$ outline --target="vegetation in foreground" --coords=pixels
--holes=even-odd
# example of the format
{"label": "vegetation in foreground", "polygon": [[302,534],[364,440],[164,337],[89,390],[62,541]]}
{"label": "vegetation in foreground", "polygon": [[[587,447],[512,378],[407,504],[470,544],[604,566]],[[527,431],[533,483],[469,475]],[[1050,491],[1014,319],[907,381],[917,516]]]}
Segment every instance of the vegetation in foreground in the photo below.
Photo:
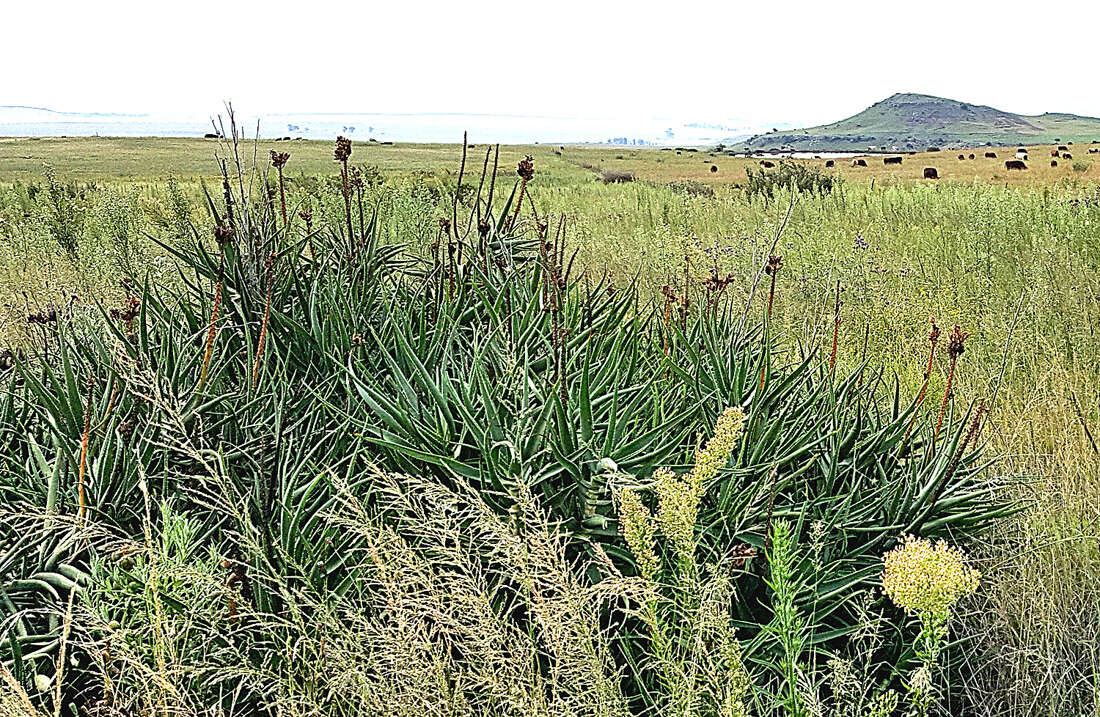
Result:
{"label": "vegetation in foreground", "polygon": [[[60,304],[20,331],[0,412],[5,418],[5,582],[13,712],[75,702],[106,710],[373,713],[377,711],[567,714],[631,711],[875,714],[996,709],[1012,714],[1090,709],[1089,614],[1056,614],[1097,594],[1084,513],[1041,506],[1008,518],[1026,486],[1008,487],[1001,475],[1033,471],[1057,478],[1072,506],[1090,510],[1090,454],[1074,412],[1021,433],[1015,412],[1037,411],[1023,385],[1043,374],[1078,400],[1096,357],[1085,326],[1050,326],[1045,302],[1012,312],[1021,276],[1074,297],[1033,250],[1033,264],[1003,265],[1013,251],[1000,241],[1038,242],[1054,217],[1063,231],[1049,259],[1095,266],[1087,197],[1031,197],[972,187],[952,188],[953,207],[926,190],[897,187],[866,195],[846,189],[742,198],[631,184],[590,189],[553,184],[531,201],[532,165],[516,188],[434,192],[429,181],[357,179],[342,160],[336,184],[292,183],[284,213],[275,176],[246,200],[230,187],[199,220],[180,186],[158,199],[161,247],[141,235],[97,218],[66,248],[57,229],[89,198],[55,180],[31,200],[44,224],[21,223],[27,248],[57,247],[70,267],[97,260],[119,277],[127,245],[138,268],[159,254],[166,269],[86,309]],[[979,299],[991,317],[935,355],[906,331],[892,337],[848,306],[872,301],[883,269],[900,260],[881,244],[888,230],[936,265],[980,267],[971,274],[913,276],[913,281],[954,285],[953,312]],[[639,246],[607,235],[633,222],[644,232],[686,221],[749,228],[747,210],[769,220],[789,211],[786,229],[729,253],[696,243]],[[905,541],[883,571],[883,557],[905,532],[943,538],[993,558],[978,597],[953,604],[973,588],[968,569],[950,549]],[[874,263],[833,263],[827,275],[803,279],[833,249],[804,232],[845,234],[853,222],[866,222],[849,251]],[[984,204],[983,232],[953,246],[922,233],[929,216],[957,220]],[[1059,579],[1043,607],[1019,595],[1042,556],[1058,558]],[[731,406],[743,419],[728,452],[694,451]],[[990,472],[978,445],[1039,447],[1050,437],[1060,450],[1012,456]],[[997,373],[1011,329],[1031,338],[1031,353]],[[989,398],[997,430],[981,432],[982,410],[964,415],[977,397]],[[591,200],[566,226],[547,218]],[[600,252],[628,263],[610,274],[599,267]],[[915,222],[908,230],[873,225],[876,217]],[[909,290],[899,271],[888,276],[896,295]],[[910,306],[877,320],[912,321]],[[913,593],[913,585],[944,585],[935,596]],[[846,278],[842,303],[832,289],[837,275]],[[971,640],[943,651],[944,636]]]}

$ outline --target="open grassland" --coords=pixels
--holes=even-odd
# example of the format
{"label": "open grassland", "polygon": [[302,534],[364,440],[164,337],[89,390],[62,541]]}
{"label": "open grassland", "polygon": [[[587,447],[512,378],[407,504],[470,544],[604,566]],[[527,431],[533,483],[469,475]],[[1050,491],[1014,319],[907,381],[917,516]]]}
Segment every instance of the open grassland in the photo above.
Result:
{"label": "open grassland", "polygon": [[[544,271],[572,264],[570,299],[559,299],[577,313],[564,322],[587,342],[597,333],[582,331],[585,306],[591,311],[591,291],[610,297],[636,290],[636,310],[650,320],[642,334],[653,337],[652,355],[634,347],[652,360],[653,382],[623,396],[651,395],[654,405],[649,421],[639,420],[631,427],[642,434],[670,420],[669,433],[678,433],[677,414],[658,399],[667,392],[669,407],[681,398],[687,406],[694,401],[691,393],[713,378],[713,366],[684,379],[670,368],[705,342],[731,340],[735,345],[720,344],[729,356],[741,356],[738,323],[763,324],[770,291],[769,277],[759,275],[770,254],[783,256],[775,278],[774,302],[768,325],[777,353],[816,349],[818,360],[829,362],[835,346],[835,366],[830,371],[870,390],[880,371],[889,383],[897,376],[899,404],[908,406],[924,387],[931,315],[944,332],[928,379],[927,400],[920,405],[916,431],[931,431],[947,388],[947,420],[957,440],[966,427],[953,425],[976,401],[984,401],[990,412],[980,434],[988,456],[999,456],[985,474],[995,479],[979,487],[967,483],[947,492],[946,504],[965,503],[980,494],[1010,501],[1018,511],[995,522],[989,530],[972,532],[944,518],[940,535],[967,541],[985,574],[980,591],[960,608],[962,619],[952,622],[952,638],[966,643],[953,652],[946,703],[959,714],[1040,715],[1095,714],[1100,678],[1100,454],[1094,441],[1100,433],[1100,198],[1094,183],[1097,171],[1085,146],[1068,148],[1075,157],[1050,168],[1050,148],[1030,148],[1029,170],[1005,172],[1004,161],[1013,157],[1016,148],[988,148],[903,155],[903,165],[884,165],[880,157],[868,157],[868,168],[851,168],[850,160],[838,159],[834,169],[825,170],[822,159],[794,161],[843,180],[826,189],[797,192],[774,185],[769,196],[752,190],[745,170],[759,171],[759,159],[739,158],[716,152],[616,148],[535,146],[500,148],[500,175],[492,193],[495,212],[501,215],[514,188],[516,162],[532,154],[535,173],[518,218],[527,233],[506,234],[507,216],[501,218],[502,237],[517,241],[538,232],[539,221],[549,222],[551,238],[562,216],[559,262],[542,257]],[[55,334],[53,323],[27,322],[29,315],[55,310],[78,336],[97,331],[110,308],[123,309],[126,294],[119,284],[126,276],[167,292],[180,291],[197,297],[178,318],[168,303],[162,309],[161,322],[182,324],[164,337],[157,358],[185,377],[199,374],[209,313],[191,316],[188,311],[210,312],[219,265],[212,237],[217,221],[209,214],[200,181],[206,180],[220,214],[225,210],[214,154],[229,156],[226,145],[210,140],[77,139],[0,140],[0,347],[61,353],[65,338]],[[387,449],[367,457],[407,472],[425,470],[483,479],[488,466],[521,449],[506,432],[486,438],[482,447],[467,429],[429,460],[414,441],[442,441],[446,431],[424,414],[424,377],[401,343],[409,339],[411,353],[421,349],[429,373],[455,359],[426,339],[427,349],[410,340],[429,331],[422,327],[406,336],[393,327],[401,322],[382,307],[378,318],[362,307],[386,304],[372,294],[375,279],[354,272],[354,241],[360,218],[345,206],[331,144],[312,142],[264,142],[239,147],[245,162],[255,156],[267,175],[234,182],[230,189],[244,195],[273,228],[281,225],[276,175],[266,162],[269,149],[292,154],[285,170],[289,230],[250,229],[278,250],[281,263],[273,332],[279,368],[323,394],[313,410],[322,415],[340,401],[319,365],[336,374],[359,371],[362,385],[352,383],[354,399],[340,409],[349,415],[366,410],[361,424],[340,426],[344,433],[330,440],[352,452],[363,448],[346,436],[368,435]],[[475,238],[476,188],[488,145],[478,144],[468,151],[462,188],[458,185],[460,146],[377,145],[355,143],[351,163],[360,168],[362,205],[368,218],[377,213],[369,238],[376,248],[398,246],[438,274],[423,292],[404,295],[411,307],[429,295],[434,303],[426,323],[471,320],[458,309],[449,315],[452,297],[478,293],[464,287],[470,274],[448,268],[448,242],[440,221],[471,228]],[[257,408],[255,356],[258,324],[264,302],[263,254],[242,249],[239,283],[227,296],[235,297],[226,332],[244,331],[242,343],[213,365],[220,391],[238,379],[246,384],[239,395],[204,395],[205,366],[195,394],[140,400],[180,402],[179,442],[214,425],[211,437],[232,421],[227,414],[204,415],[204,411],[221,411],[220,402],[235,406],[244,414],[259,410],[256,427],[280,414]],[[484,360],[500,355],[491,375],[478,376],[475,362],[460,367],[451,383],[485,381],[484,389],[515,377],[516,365],[532,359],[512,354],[525,333],[499,334],[498,317],[529,302],[533,312],[555,315],[538,293],[524,294],[523,282],[485,278],[493,296],[510,297],[497,305],[482,296],[464,299],[485,315],[486,333],[472,332]],[[218,446],[201,444],[182,453],[186,469],[212,485],[237,470],[264,473],[272,468],[262,460],[263,441],[276,440],[252,425],[235,437],[239,453],[225,460],[232,466],[210,465]],[[224,600],[215,556],[196,558],[191,565],[167,547],[171,541],[186,542],[181,536],[165,536],[164,559],[181,582],[192,571],[204,588],[189,597]],[[70,406],[61,410],[75,433],[57,444],[57,466],[73,489],[76,459],[83,408],[79,388],[67,387]],[[295,704],[319,683],[336,692],[359,679],[369,682],[378,666],[357,665],[364,672],[338,686],[328,676],[283,674],[282,705]],[[693,419],[681,441],[659,449],[687,464],[696,433],[710,430],[722,407],[707,393],[703,415]],[[711,526],[724,541],[731,535],[762,550],[772,522],[760,520],[766,499],[757,495],[752,519],[725,534]],[[120,572],[99,566],[110,573],[109,588],[95,596],[103,623],[115,619],[126,594],[127,577]],[[590,486],[598,459],[596,448],[581,461],[556,444],[541,459],[584,474],[580,485]],[[373,522],[360,520],[350,486],[342,486],[337,508],[327,507],[338,519],[336,525],[375,529]],[[762,698],[755,705],[760,713],[810,714],[795,693],[772,702]],[[705,316],[712,301],[744,311],[745,321],[708,326]],[[367,643],[385,638],[360,625],[365,634],[330,635],[332,649],[348,660],[357,636]],[[391,394],[412,400],[404,409],[425,423],[387,422],[397,410],[381,408],[379,397]],[[742,456],[747,463],[738,475],[750,485],[764,486],[771,467],[766,461]],[[385,347],[401,346],[391,364],[376,362],[360,348],[376,336],[386,336]],[[437,415],[455,415],[446,420],[476,426],[502,419],[493,411],[475,417],[449,405]],[[786,517],[797,521],[804,500],[796,484],[779,492]],[[553,550],[553,535],[527,547],[553,570],[562,569]],[[948,335],[956,324],[969,335],[956,363],[948,360]],[[740,384],[727,395],[744,395],[750,417],[781,408],[748,397],[749,389]],[[358,549],[397,549],[384,530],[368,535]],[[166,508],[163,524],[184,535],[200,530]],[[913,464],[943,464],[936,480],[950,481],[946,460],[932,448]],[[576,425],[585,437],[571,449],[583,452],[591,436],[581,429],[592,417],[567,412],[562,421]],[[115,400],[103,374],[96,408],[108,414]],[[264,629],[285,629],[278,606],[263,606],[266,611]],[[841,413],[841,424],[857,415],[860,402],[883,399],[855,394],[855,398],[833,398],[843,406],[850,399],[854,414]],[[587,398],[588,387],[578,381],[568,387],[567,407]],[[603,656],[602,645],[569,643],[564,648]],[[600,181],[604,171],[632,175],[633,181],[612,184]],[[892,446],[873,458],[877,466],[893,466],[891,454],[902,449]],[[348,606],[306,603],[311,617]],[[765,661],[759,639],[747,644],[747,659]],[[579,627],[553,624],[549,619],[542,625],[560,638]],[[403,606],[405,617],[421,610],[446,610],[419,602]],[[136,385],[148,380],[138,360],[127,380]],[[311,211],[310,224],[333,234],[308,234],[300,210]],[[673,330],[686,296],[688,317],[680,336]],[[600,681],[570,683],[576,688],[599,692],[608,686]],[[144,666],[161,659],[153,653],[127,657]],[[438,517],[425,502],[401,509]],[[921,180],[923,167],[937,167],[941,180]],[[614,355],[610,346],[592,344],[591,356]],[[854,561],[842,539],[828,548]],[[302,474],[331,468],[302,460]],[[559,345],[553,339],[527,347],[536,352]],[[499,255],[475,253],[472,242],[465,250],[488,263]],[[406,486],[396,486],[402,501],[417,501]],[[29,447],[26,465],[46,466]],[[652,460],[633,457],[631,468],[651,467]],[[258,668],[249,677],[259,683],[271,676]],[[509,577],[520,582],[544,579],[524,573]],[[372,385],[371,372],[396,378]],[[428,584],[434,580],[419,568],[408,568]],[[392,579],[382,572],[369,578],[373,585]],[[159,395],[152,385],[142,385],[141,396]],[[539,498],[552,505],[558,494],[550,490]],[[299,358],[313,350],[325,355],[323,360]],[[800,681],[789,674],[776,684],[794,685]],[[540,371],[548,378],[556,373],[549,361]],[[245,659],[226,648],[222,660]],[[477,463],[469,455],[484,449],[484,463]],[[312,261],[317,255],[332,256],[323,266]],[[560,475],[537,476],[552,486]],[[578,372],[582,353],[577,349],[572,364]],[[571,586],[570,599],[579,599],[580,586]],[[52,165],[53,179],[45,177],[43,163]],[[874,454],[872,435],[860,434]],[[749,385],[766,378],[754,370]],[[745,626],[760,617],[739,615]],[[267,565],[276,574],[264,574],[274,582],[283,574]],[[279,666],[263,664],[263,670],[279,673]],[[316,433],[294,433],[321,442]],[[902,419],[898,436],[910,434]],[[507,430],[535,430],[517,423]],[[902,526],[891,525],[884,532],[900,532]],[[461,500],[434,496],[450,505]],[[998,153],[996,159],[983,157],[988,150]],[[391,667],[390,654],[378,658]],[[977,159],[956,159],[974,152]],[[238,213],[245,198],[237,195]],[[167,439],[159,434],[149,445]],[[419,485],[412,492],[432,490]],[[609,410],[605,401],[596,412]],[[317,540],[334,538],[331,531]],[[52,460],[54,445],[45,452]]]}
{"label": "open grassland", "polygon": [[[217,178],[218,171],[213,159],[218,143],[217,139],[75,138],[0,138],[0,183],[40,178],[43,164],[50,164],[64,177],[89,181],[162,180],[170,176],[181,178]],[[1013,186],[1069,186],[1098,180],[1100,154],[1087,154],[1099,145],[1066,145],[1072,159],[1057,158],[1058,167],[1050,167],[1052,146],[1030,146],[1027,171],[1006,170],[1004,161],[1014,159],[1016,147],[985,147],[887,155],[862,155],[868,167],[851,167],[851,159],[837,158],[832,172],[850,182],[902,183],[923,182],[923,168],[935,167],[942,180],[991,183]],[[559,181],[587,181],[602,171],[633,173],[638,179],[657,182],[698,181],[711,185],[744,184],[746,169],[760,169],[761,157],[730,157],[727,151],[623,147],[534,145],[501,147],[501,166],[512,166],[527,153],[534,157],[542,171]],[[415,172],[456,173],[457,145],[389,144],[367,142],[356,145],[356,163],[374,166],[387,173],[409,174]],[[295,163],[287,168],[290,176],[326,174],[332,171],[331,144],[319,141],[260,141],[245,152],[263,159],[271,149],[293,153]],[[824,169],[824,159],[801,159],[794,162]],[[902,165],[884,165],[882,156],[902,156]],[[997,158],[985,158],[987,151],[995,153]],[[959,160],[959,154],[976,158]],[[476,143],[471,155],[479,154]]]}

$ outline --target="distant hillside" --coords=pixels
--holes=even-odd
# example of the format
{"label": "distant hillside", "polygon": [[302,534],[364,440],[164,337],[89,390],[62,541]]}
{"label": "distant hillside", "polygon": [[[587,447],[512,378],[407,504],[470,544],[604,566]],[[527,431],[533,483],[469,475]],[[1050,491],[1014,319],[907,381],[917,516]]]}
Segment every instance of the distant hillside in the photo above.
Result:
{"label": "distant hillside", "polygon": [[1023,144],[1047,144],[1055,142],[1090,142],[1100,139],[1100,119],[1061,113],[1047,113],[1036,116],[1018,115],[982,105],[975,105],[928,95],[899,93],[875,104],[856,115],[830,124],[802,129],[780,131],[754,136],[739,144],[754,150],[785,149],[812,151],[923,150],[929,146],[950,147]]}

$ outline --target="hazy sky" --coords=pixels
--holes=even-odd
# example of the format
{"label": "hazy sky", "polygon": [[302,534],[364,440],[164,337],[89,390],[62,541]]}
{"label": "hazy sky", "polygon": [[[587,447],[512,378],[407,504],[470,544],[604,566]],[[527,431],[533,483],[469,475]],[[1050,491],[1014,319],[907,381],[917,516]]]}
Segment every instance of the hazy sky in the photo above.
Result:
{"label": "hazy sky", "polygon": [[971,0],[904,2],[605,2],[594,0],[458,2],[305,0],[297,2],[133,0],[13,0],[0,10],[5,31],[0,46],[0,104],[36,105],[61,110],[173,113],[204,116],[219,111],[225,98],[247,113],[327,111],[509,113],[593,117],[634,116],[815,123],[839,119],[897,91],[924,92],[1024,113],[1060,111],[1100,115],[1100,92],[1095,91],[1095,33],[1100,15],[1093,4],[1049,0],[1040,6]]}

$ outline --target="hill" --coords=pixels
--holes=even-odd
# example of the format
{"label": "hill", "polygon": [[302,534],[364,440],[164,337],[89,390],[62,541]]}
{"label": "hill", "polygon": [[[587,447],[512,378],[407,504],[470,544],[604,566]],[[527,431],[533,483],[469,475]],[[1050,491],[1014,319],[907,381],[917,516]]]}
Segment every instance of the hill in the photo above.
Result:
{"label": "hill", "polygon": [[898,93],[851,117],[829,124],[801,129],[779,131],[751,137],[742,144],[753,150],[778,149],[782,148],[809,151],[922,150],[929,146],[952,147],[970,147],[983,145],[1046,144],[1057,142],[1090,142],[1100,139],[1100,119],[1063,113],[1046,113],[1036,116],[1018,115],[982,105],[976,105],[929,95]]}

